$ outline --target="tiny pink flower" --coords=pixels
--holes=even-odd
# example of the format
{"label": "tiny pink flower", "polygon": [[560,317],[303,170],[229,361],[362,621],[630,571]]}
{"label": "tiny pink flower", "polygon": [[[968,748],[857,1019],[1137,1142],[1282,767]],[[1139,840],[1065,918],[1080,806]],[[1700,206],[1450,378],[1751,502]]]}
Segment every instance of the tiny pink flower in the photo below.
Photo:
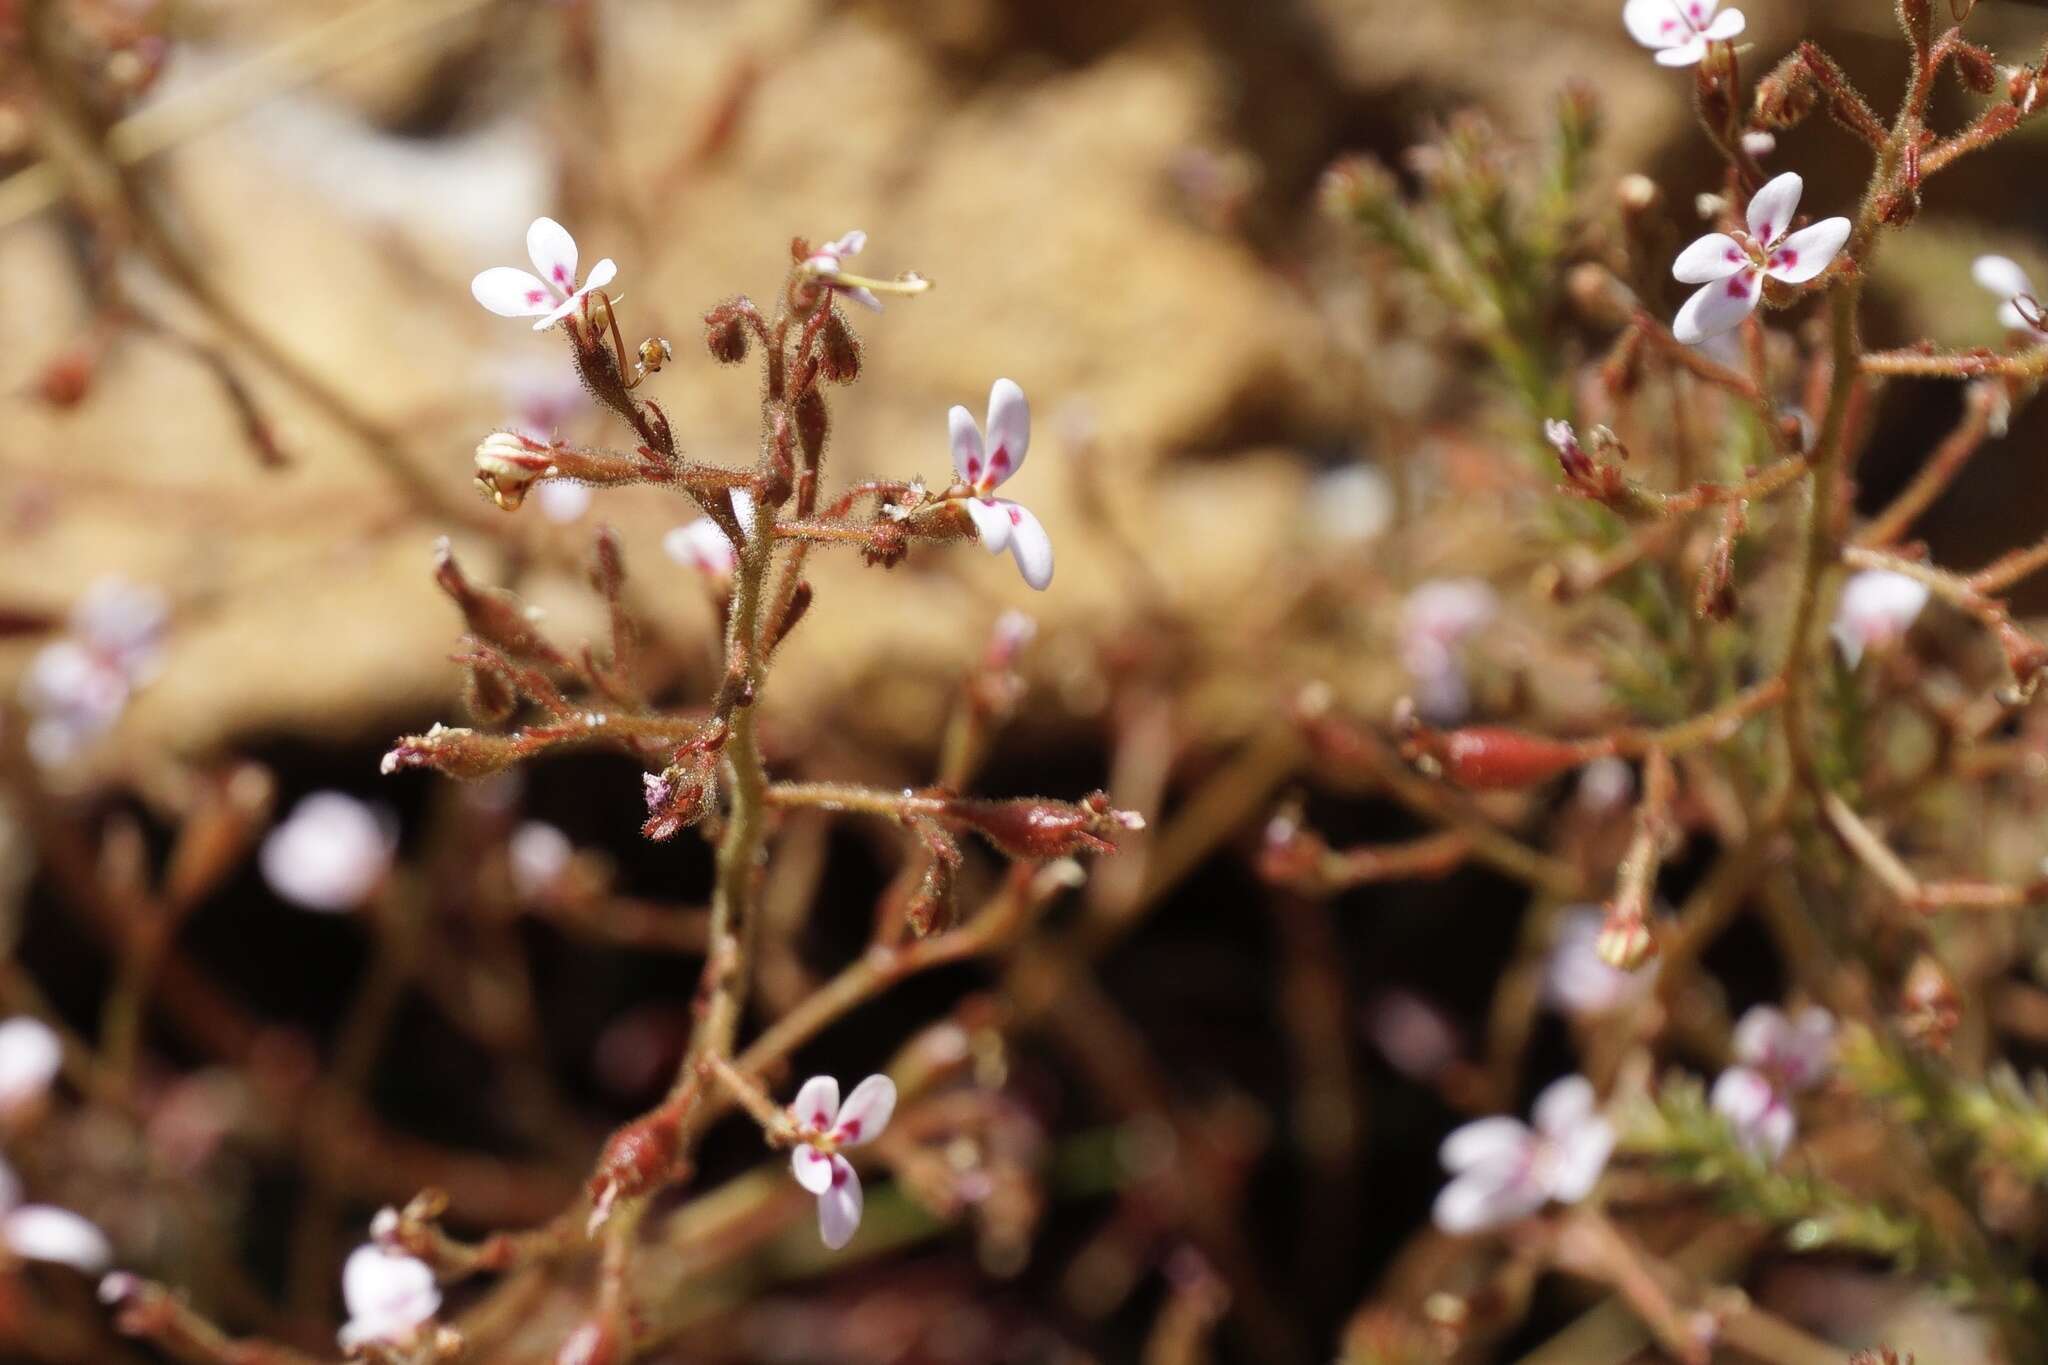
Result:
{"label": "tiny pink flower", "polygon": [[874,311],[881,311],[883,306],[879,298],[867,287],[833,283],[842,272],[844,259],[859,253],[866,244],[868,234],[856,228],[833,241],[815,248],[803,264],[805,269],[830,288]]}
{"label": "tiny pink flower", "polygon": [[[711,518],[706,516],[670,530],[664,537],[663,550],[672,561],[715,578],[729,578],[737,569],[738,559],[736,550],[721,527]],[[755,511],[752,495],[743,489],[734,489],[731,494],[735,510],[743,530],[751,527]]]}
{"label": "tiny pink flower", "polygon": [[1682,307],[1672,325],[1673,335],[1681,342],[1692,345],[1735,328],[1753,312],[1761,298],[1765,276],[1789,284],[1804,284],[1820,276],[1835,259],[1849,238],[1852,223],[1845,217],[1830,217],[1796,232],[1788,232],[1803,192],[1803,180],[1789,171],[1766,183],[1751,200],[1747,212],[1748,234],[1742,238],[1719,232],[1703,235],[1679,254],[1672,271],[1678,281],[1703,285]]}
{"label": "tiny pink flower", "polygon": [[1792,1019],[1771,1005],[1749,1009],[1737,1025],[1733,1042],[1738,1063],[1721,1073],[1710,1093],[1710,1106],[1729,1123],[1742,1146],[1766,1160],[1775,1162],[1796,1135],[1797,1121],[1791,1102],[1794,1096],[1821,1083],[1833,1061],[1835,1022],[1826,1010],[1811,1006]]}
{"label": "tiny pink flower", "polygon": [[268,833],[259,853],[259,865],[266,882],[277,895],[306,909],[331,914],[357,909],[380,887],[391,868],[397,837],[387,815],[354,798],[338,792],[315,792],[301,799],[288,817]]}
{"label": "tiny pink flower", "polygon": [[21,701],[29,716],[26,744],[38,763],[51,768],[73,761],[115,726],[134,691],[152,679],[158,671],[168,608],[162,592],[111,578],[94,583],[72,609],[67,636],[44,647],[31,660],[21,682]]}
{"label": "tiny pink flower", "polygon": [[0,1117],[40,1102],[58,1075],[62,1064],[62,1046],[55,1032],[40,1020],[27,1016],[15,1016],[0,1023]]}
{"label": "tiny pink flower", "polygon": [[839,1151],[874,1140],[886,1128],[896,1104],[896,1088],[887,1076],[876,1074],[864,1079],[841,1105],[837,1080],[828,1076],[813,1076],[800,1090],[789,1111],[801,1134],[792,1156],[793,1173],[800,1186],[817,1196],[821,1239],[827,1247],[836,1251],[849,1243],[860,1222],[864,1198],[857,1172]]}
{"label": "tiny pink flower", "polygon": [[1029,587],[1043,591],[1052,579],[1054,564],[1051,542],[1037,518],[1017,502],[989,497],[992,491],[1015,475],[1024,461],[1030,438],[1029,407],[1020,386],[1006,378],[997,380],[991,389],[985,434],[965,407],[956,405],[949,412],[950,439],[956,474],[972,491],[964,502],[985,548],[992,554],[1009,549]]}
{"label": "tiny pink flower", "polygon": [[1528,1216],[1550,1202],[1576,1203],[1590,1192],[1604,1170],[1616,1140],[1612,1125],[1598,1112],[1593,1086],[1582,1076],[1564,1076],[1541,1092],[1533,1108],[1534,1127],[1512,1117],[1489,1117],[1462,1126],[1447,1136],[1439,1152],[1441,1164],[1453,1177],[1436,1199],[1432,1215],[1438,1229],[1453,1235],[1466,1235],[1496,1228]]}
{"label": "tiny pink flower", "polygon": [[349,1319],[337,1336],[344,1351],[372,1341],[401,1346],[416,1338],[420,1327],[432,1319],[441,1307],[441,1296],[430,1267],[417,1259],[372,1243],[358,1247],[346,1261],[341,1282]]}
{"label": "tiny pink flower", "polygon": [[1914,578],[1889,570],[1867,570],[1853,575],[1844,586],[1830,632],[1850,667],[1856,667],[1866,652],[1888,650],[1899,645],[1930,598],[1930,587]]}
{"label": "tiny pink flower", "polygon": [[1623,8],[1623,21],[1631,36],[1640,44],[1654,51],[1657,63],[1675,68],[1698,64],[1705,56],[1710,42],[1731,40],[1745,30],[1745,18],[1738,9],[1719,10],[1720,0],[1627,0]]}
{"label": "tiny pink flower", "polygon": [[473,297],[486,309],[505,317],[540,317],[533,330],[545,331],[575,311],[588,293],[612,282],[618,269],[610,257],[600,260],[578,286],[578,249],[574,238],[555,220],[544,217],[536,219],[527,232],[527,246],[536,274],[513,267],[495,267],[479,273],[471,283]]}
{"label": "tiny pink flower", "polygon": [[2000,322],[2009,329],[2029,333],[2036,339],[2048,339],[2048,331],[2035,322],[2043,317],[2041,299],[2023,268],[2009,258],[1995,255],[1977,257],[1973,265],[1973,279],[2001,300],[1998,316]]}
{"label": "tiny pink flower", "polygon": [[553,825],[539,821],[526,821],[515,830],[507,846],[509,874],[515,893],[525,900],[534,900],[546,894],[567,871],[573,858],[574,848],[567,835]]}

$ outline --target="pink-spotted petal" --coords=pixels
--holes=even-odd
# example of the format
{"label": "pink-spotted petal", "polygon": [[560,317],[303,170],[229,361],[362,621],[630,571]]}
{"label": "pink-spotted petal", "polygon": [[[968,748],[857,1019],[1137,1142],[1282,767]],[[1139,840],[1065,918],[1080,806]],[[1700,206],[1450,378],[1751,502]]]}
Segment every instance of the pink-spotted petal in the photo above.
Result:
{"label": "pink-spotted petal", "polygon": [[806,1130],[822,1133],[830,1130],[838,1118],[840,1107],[840,1090],[835,1078],[825,1075],[809,1078],[800,1089],[790,1111],[796,1122]]}
{"label": "pink-spotted petal", "polygon": [[1744,249],[1731,236],[1721,233],[1710,233],[1694,241],[1679,254],[1672,268],[1673,277],[1682,282],[1696,284],[1725,279],[1751,266],[1752,262]]}
{"label": "pink-spotted petal", "polygon": [[1702,35],[1694,34],[1673,46],[1661,49],[1654,54],[1654,60],[1661,65],[1673,68],[1681,68],[1697,65],[1705,58],[1708,47],[1707,40]]}
{"label": "pink-spotted petal", "polygon": [[863,1192],[857,1172],[843,1157],[830,1157],[831,1177],[829,1187],[818,1197],[818,1214],[821,1239],[828,1249],[839,1250],[850,1242],[860,1223],[863,1207]]}
{"label": "pink-spotted petal", "polygon": [[1696,344],[1732,330],[1750,315],[1757,305],[1760,290],[1758,273],[1750,269],[1723,280],[1705,284],[1683,305],[1673,323],[1672,330],[1677,340],[1688,345]]}
{"label": "pink-spotted petal", "polygon": [[971,414],[964,406],[954,405],[948,414],[950,448],[957,477],[971,485],[979,485],[986,470],[982,435]]}
{"label": "pink-spotted petal", "polygon": [[551,285],[559,297],[576,292],[578,248],[572,235],[552,218],[540,217],[530,225],[527,236],[527,248],[536,273]]}
{"label": "pink-spotted petal", "polygon": [[473,277],[471,288],[473,297],[488,310],[501,316],[522,317],[549,314],[556,306],[557,297],[538,277],[513,267],[493,267]]}
{"label": "pink-spotted petal", "polygon": [[1021,388],[1011,380],[1004,378],[996,380],[991,389],[986,434],[988,468],[983,488],[993,488],[1016,474],[1023,464],[1030,439],[1029,407]]}
{"label": "pink-spotted petal", "polygon": [[832,1158],[807,1144],[800,1144],[792,1151],[792,1172],[798,1184],[813,1195],[823,1195],[832,1185]]}
{"label": "pink-spotted petal", "polygon": [[1732,9],[1716,15],[1702,31],[1703,36],[1712,41],[1728,41],[1741,34],[1746,26],[1745,17],[1741,11]]}
{"label": "pink-spotted petal", "polygon": [[1000,553],[1009,547],[1013,526],[1008,509],[1015,505],[1008,502],[978,498],[967,498],[963,504],[975,524],[982,544],[991,553]]}
{"label": "pink-spotted petal", "polygon": [[1593,1116],[1597,1098],[1592,1084],[1584,1076],[1570,1075],[1551,1083],[1538,1097],[1532,1109],[1532,1117],[1536,1128],[1552,1138],[1564,1137]]}
{"label": "pink-spotted petal", "polygon": [[1009,539],[1009,548],[1026,583],[1035,590],[1045,591],[1052,579],[1054,570],[1054,554],[1050,538],[1035,515],[1019,504],[1004,501],[997,504],[1008,516],[1012,524]]}
{"label": "pink-spotted petal", "polygon": [[1751,200],[1747,212],[1747,223],[1751,236],[1767,250],[1783,236],[1796,214],[1803,192],[1803,180],[1797,173],[1785,172],[1766,183]]}
{"label": "pink-spotted petal", "polygon": [[581,309],[588,290],[578,290],[534,324],[534,331],[546,331]]}
{"label": "pink-spotted petal", "polygon": [[1839,216],[1822,220],[1788,236],[1770,251],[1767,271],[1772,277],[1789,284],[1802,284],[1817,277],[1826,270],[1840,252],[1851,232],[1850,220]]}
{"label": "pink-spotted petal", "polygon": [[889,1077],[878,1074],[867,1077],[849,1094],[840,1109],[833,1130],[841,1146],[855,1146],[871,1141],[883,1132],[892,1117],[897,1098],[896,1087]]}
{"label": "pink-spotted petal", "polygon": [[1690,27],[1684,21],[1674,0],[1625,0],[1622,16],[1624,25],[1632,38],[1644,47],[1661,48],[1674,46],[1689,37]]}

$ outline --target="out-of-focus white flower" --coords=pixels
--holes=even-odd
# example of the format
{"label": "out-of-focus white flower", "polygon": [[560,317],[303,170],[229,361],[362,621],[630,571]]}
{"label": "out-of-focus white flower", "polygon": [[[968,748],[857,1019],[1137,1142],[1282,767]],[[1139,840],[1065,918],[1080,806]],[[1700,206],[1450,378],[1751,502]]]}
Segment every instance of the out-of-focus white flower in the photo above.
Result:
{"label": "out-of-focus white flower", "polygon": [[1399,658],[1415,683],[1416,708],[1430,723],[1447,724],[1461,720],[1469,707],[1469,695],[1459,654],[1462,643],[1496,619],[1499,596],[1482,579],[1434,579],[1414,587],[1403,604],[1398,639]]}
{"label": "out-of-focus white flower", "polygon": [[985,548],[991,553],[1011,552],[1027,584],[1041,591],[1050,584],[1054,567],[1053,547],[1038,518],[1018,503],[990,497],[992,490],[1014,476],[1023,464],[1030,440],[1030,418],[1027,400],[1019,386],[1007,378],[996,380],[990,392],[985,435],[965,406],[955,405],[948,413],[951,450],[957,475],[973,491],[964,502]]}
{"label": "out-of-focus white flower", "polygon": [[377,890],[390,870],[397,839],[387,817],[363,802],[339,792],[323,791],[302,798],[287,817],[267,834],[259,854],[259,865],[266,882],[277,895],[306,909],[331,913],[355,910]]}
{"label": "out-of-focus white flower", "polygon": [[102,1273],[112,1262],[112,1249],[103,1232],[89,1220],[68,1209],[50,1205],[22,1204],[0,1215],[0,1239],[15,1257],[70,1266],[88,1275]]}
{"label": "out-of-focus white flower", "polygon": [[508,843],[508,867],[514,891],[523,899],[532,900],[544,895],[560,878],[570,865],[574,851],[572,843],[560,829],[542,821],[527,821],[517,828]]}
{"label": "out-of-focus white flower", "polygon": [[1590,1192],[1604,1170],[1616,1139],[1612,1126],[1598,1111],[1592,1084],[1583,1077],[1573,1075],[1559,1079],[1544,1090],[1533,1107],[1534,1127],[1510,1117],[1491,1117],[1461,1126],[1446,1137],[1439,1154],[1442,1165],[1453,1177],[1436,1199],[1432,1216],[1439,1229],[1454,1235],[1465,1235],[1499,1227],[1530,1215],[1551,1201],[1573,1204]]}
{"label": "out-of-focus white flower", "polygon": [[0,1022],[0,1116],[39,1102],[62,1068],[62,1044],[54,1031],[41,1021],[28,1016],[15,1016]]}
{"label": "out-of-focus white flower", "polygon": [[1745,30],[1745,18],[1738,9],[1719,10],[1720,0],[1625,0],[1622,19],[1631,36],[1642,45],[1653,50],[1658,63],[1672,67],[1696,66],[1705,56],[1710,42],[1731,40]]}
{"label": "out-of-focus white flower", "polygon": [[[738,561],[736,549],[717,522],[706,516],[670,530],[663,539],[663,551],[675,562],[715,578],[729,578],[736,570]],[[736,488],[731,491],[734,507],[743,532],[750,534],[755,511],[754,499],[748,491]]]}
{"label": "out-of-focus white flower", "polygon": [[828,287],[874,311],[881,311],[883,306],[879,298],[868,287],[839,284],[834,282],[843,272],[844,259],[859,253],[866,245],[867,233],[855,228],[835,240],[816,247],[803,263],[805,268]]}
{"label": "out-of-focus white flower", "polygon": [[1794,1096],[1819,1084],[1827,1074],[1834,1056],[1835,1020],[1826,1010],[1811,1006],[1792,1018],[1771,1005],[1751,1008],[1738,1023],[1733,1041],[1738,1064],[1722,1072],[1709,1095],[1712,1109],[1728,1121],[1743,1146],[1767,1160],[1776,1161],[1796,1135],[1797,1121],[1791,1102]]}
{"label": "out-of-focus white flower", "polygon": [[1415,992],[1398,988],[1385,992],[1370,1006],[1366,1018],[1367,1034],[1391,1066],[1408,1078],[1427,1083],[1436,1079],[1460,1056],[1461,1044],[1456,1025],[1439,1006]]}
{"label": "out-of-focus white flower", "polygon": [[1678,341],[1691,345],[1734,328],[1750,315],[1760,301],[1765,276],[1790,284],[1802,284],[1817,278],[1829,267],[1848,240],[1852,226],[1847,217],[1830,217],[1796,232],[1788,232],[1803,193],[1803,179],[1788,171],[1765,184],[1750,201],[1747,213],[1748,234],[1742,239],[1720,232],[1703,235],[1680,253],[1672,269],[1676,280],[1703,285],[1682,306],[1671,328]]}
{"label": "out-of-focus white flower", "polygon": [[1311,525],[1319,538],[1335,544],[1362,545],[1379,538],[1393,521],[1396,502],[1388,478],[1375,466],[1361,463],[1347,465],[1319,474],[1309,486],[1307,498]]}
{"label": "out-of-focus white flower", "polygon": [[556,479],[542,482],[535,493],[536,502],[544,516],[552,522],[565,525],[579,520],[589,509],[593,497],[591,489],[586,485],[572,480]]}
{"label": "out-of-focus white flower", "polygon": [[1916,579],[1890,570],[1866,570],[1853,575],[1844,586],[1830,632],[1851,668],[1855,667],[1866,652],[1887,650],[1896,646],[1904,637],[1930,598],[1930,587]]}
{"label": "out-of-focus white flower", "polygon": [[21,682],[21,700],[30,717],[26,739],[32,756],[46,767],[70,762],[114,726],[134,691],[154,678],[159,668],[169,605],[160,591],[109,577],[96,583],[83,594],[71,612],[67,636],[42,648],[30,662]]}
{"label": "out-of-focus white flower", "polygon": [[1653,961],[1637,971],[1629,971],[1610,965],[1597,950],[1606,915],[1596,906],[1571,907],[1562,914],[1544,972],[1545,998],[1553,1007],[1572,1015],[1596,1015],[1610,1012],[1643,997],[1655,982],[1657,964]]}
{"label": "out-of-focus white flower", "polygon": [[430,1267],[417,1259],[372,1243],[357,1247],[343,1267],[342,1285],[348,1320],[337,1336],[344,1351],[363,1343],[378,1342],[400,1345],[413,1340],[419,1328],[438,1313],[442,1299]]}
{"label": "out-of-focus white flower", "polygon": [[555,220],[541,216],[528,227],[527,246],[536,274],[513,267],[493,267],[473,277],[472,296],[486,309],[506,317],[540,317],[533,330],[545,331],[572,313],[589,292],[607,285],[616,277],[617,265],[608,257],[597,262],[579,286],[577,272],[579,252],[573,236]]}
{"label": "out-of-focus white flower", "polygon": [[858,1174],[840,1151],[874,1140],[884,1131],[893,1113],[897,1097],[894,1084],[886,1075],[869,1075],[841,1104],[837,1080],[828,1076],[812,1076],[800,1090],[789,1110],[802,1135],[792,1154],[792,1171],[800,1186],[817,1196],[820,1233],[825,1246],[834,1250],[844,1247],[856,1232],[862,1215],[863,1197]]}
{"label": "out-of-focus white flower", "polygon": [[1604,815],[1615,813],[1632,798],[1635,788],[1634,770],[1627,761],[1612,755],[1593,760],[1581,772],[1576,794],[1581,806],[1593,814]]}
{"label": "out-of-focus white flower", "polygon": [[1776,150],[1777,140],[1774,133],[1767,130],[1753,129],[1741,134],[1740,145],[1751,157],[1760,160],[1770,155]]}
{"label": "out-of-focus white flower", "polygon": [[2000,299],[1998,320],[2009,329],[2030,333],[2037,339],[2048,339],[2048,332],[2031,320],[2019,301],[2025,300],[2036,319],[2042,315],[2041,299],[2024,269],[2011,259],[1997,255],[1983,255],[1974,260],[1972,274],[1977,283]]}

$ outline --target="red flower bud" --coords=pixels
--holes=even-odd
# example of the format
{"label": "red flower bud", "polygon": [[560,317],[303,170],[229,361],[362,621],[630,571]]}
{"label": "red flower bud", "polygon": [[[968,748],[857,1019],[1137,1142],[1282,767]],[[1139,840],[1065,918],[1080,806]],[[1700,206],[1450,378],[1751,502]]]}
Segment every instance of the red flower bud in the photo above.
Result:
{"label": "red flower bud", "polygon": [[516,741],[506,736],[491,735],[468,729],[447,727],[436,723],[425,735],[403,737],[383,758],[379,770],[387,776],[405,768],[424,767],[458,779],[473,780],[492,775],[512,765],[522,756]]}
{"label": "red flower bud", "polygon": [[1439,766],[1443,777],[1456,785],[1476,789],[1519,789],[1537,785],[1599,756],[1604,750],[1581,743],[1567,742],[1500,727],[1473,727],[1447,732],[1418,729],[1404,742],[1404,755],[1412,760],[1430,760]]}
{"label": "red flower bud", "polygon": [[657,1188],[679,1172],[675,1171],[680,1142],[679,1122],[673,1113],[659,1109],[617,1130],[607,1143],[588,1186],[593,1206],[592,1227],[600,1226],[618,1199],[635,1197]]}
{"label": "red flower bud", "polygon": [[1114,853],[1116,847],[1102,834],[1143,829],[1146,822],[1136,813],[1111,809],[1105,793],[1095,793],[1076,804],[1035,798],[995,801],[958,798],[948,801],[944,818],[978,831],[1005,854],[1022,859],[1047,860],[1084,852]]}

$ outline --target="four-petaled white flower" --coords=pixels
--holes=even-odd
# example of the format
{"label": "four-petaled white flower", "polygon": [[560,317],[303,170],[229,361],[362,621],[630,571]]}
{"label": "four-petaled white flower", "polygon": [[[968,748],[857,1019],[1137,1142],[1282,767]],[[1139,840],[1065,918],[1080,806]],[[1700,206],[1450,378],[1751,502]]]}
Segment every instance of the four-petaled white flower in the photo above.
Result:
{"label": "four-petaled white flower", "polygon": [[1673,274],[1678,281],[1703,285],[1681,308],[1671,328],[1676,339],[1690,345],[1731,330],[1749,316],[1760,300],[1765,276],[1795,286],[1818,278],[1836,258],[1851,233],[1851,223],[1846,217],[1831,217],[1789,234],[1803,191],[1803,180],[1789,171],[1766,183],[1749,202],[1745,239],[1719,232],[1703,235],[1684,250],[1674,263]]}
{"label": "four-petaled white flower", "polygon": [[1730,40],[1744,31],[1746,19],[1738,9],[1719,10],[1720,0],[1627,0],[1623,8],[1623,21],[1630,34],[1639,44],[1654,50],[1656,62],[1673,68],[1695,65],[1705,58],[1710,42]]}
{"label": "four-petaled white flower", "polygon": [[835,278],[842,273],[845,258],[858,254],[866,245],[867,233],[855,228],[835,240],[816,247],[803,263],[804,267],[824,285],[874,311],[881,311],[883,306],[879,298],[867,287],[836,283]]}
{"label": "four-petaled white flower", "polygon": [[[719,524],[707,515],[670,530],[663,539],[664,552],[676,563],[695,569],[714,578],[728,578],[736,571],[738,560],[737,551]],[[734,488],[731,492],[734,508],[743,532],[750,533],[755,513],[753,495],[744,489]]]}
{"label": "four-petaled white flower", "polygon": [[1556,1080],[1539,1095],[1533,1108],[1534,1127],[1508,1116],[1489,1117],[1462,1126],[1446,1137],[1439,1154],[1442,1165],[1454,1177],[1437,1196],[1432,1215],[1439,1230],[1455,1235],[1471,1234],[1502,1226],[1530,1215],[1549,1202],[1575,1203],[1589,1193],[1603,1172],[1616,1140],[1612,1125],[1598,1112],[1593,1086],[1583,1077],[1575,1075]]}
{"label": "four-petaled white flower", "polygon": [[540,317],[533,330],[545,331],[575,311],[588,293],[610,283],[618,271],[610,257],[600,260],[578,286],[578,249],[573,236],[554,219],[543,217],[534,220],[527,233],[527,248],[537,275],[515,267],[493,267],[475,275],[471,287],[473,297],[488,310],[506,317]]}
{"label": "four-petaled white flower", "polygon": [[1902,640],[1930,598],[1930,588],[1915,578],[1889,570],[1866,570],[1853,575],[1844,586],[1830,631],[1849,666],[1854,669],[1866,652],[1890,649]]}
{"label": "four-petaled white flower", "polygon": [[337,1336],[344,1351],[372,1341],[402,1346],[413,1339],[421,1326],[433,1318],[442,1304],[432,1269],[417,1259],[372,1243],[357,1247],[343,1266],[342,1287],[349,1318]]}
{"label": "four-petaled white flower", "polygon": [[112,1249],[103,1231],[76,1212],[56,1206],[22,1202],[23,1190],[18,1176],[4,1160],[0,1160],[0,1242],[14,1258],[67,1265],[87,1274],[98,1274],[112,1262]]}
{"label": "four-petaled white flower", "polygon": [[67,636],[44,647],[31,660],[21,680],[21,698],[30,718],[26,739],[31,756],[47,767],[70,762],[115,725],[133,692],[153,678],[158,669],[169,610],[161,591],[108,577],[91,586],[72,609]]}
{"label": "four-petaled white flower", "polygon": [[306,909],[330,913],[353,911],[372,896],[389,872],[397,840],[387,815],[354,798],[338,792],[324,791],[302,797],[289,816],[268,833],[258,856],[262,874],[274,893]]}
{"label": "four-petaled white flower", "polygon": [[896,1087],[887,1076],[876,1074],[864,1079],[841,1105],[837,1080],[828,1076],[814,1076],[803,1085],[789,1111],[801,1134],[792,1155],[793,1173],[800,1186],[817,1196],[820,1234],[825,1246],[836,1251],[849,1243],[860,1222],[864,1199],[858,1175],[840,1150],[874,1140],[886,1128],[896,1104]]}
{"label": "four-petaled white flower", "polygon": [[40,1101],[58,1074],[62,1064],[62,1047],[57,1035],[44,1022],[29,1016],[15,1016],[0,1022],[0,1118]]}
{"label": "four-petaled white flower", "polygon": [[1757,1006],[1748,1011],[1738,1023],[1732,1044],[1739,1064],[1726,1069],[1716,1081],[1710,1095],[1711,1108],[1729,1122],[1742,1146],[1766,1160],[1774,1161],[1783,1153],[1796,1133],[1796,1116],[1791,1105],[1792,1096],[1816,1086],[1825,1076],[1833,1060],[1835,1023],[1828,1011],[1810,1006],[1791,1019],[1774,1006]]}
{"label": "four-petaled white flower", "polygon": [[985,548],[992,553],[1010,550],[1027,584],[1042,591],[1050,584],[1054,566],[1052,545],[1038,518],[1017,502],[989,497],[992,490],[1014,476],[1024,461],[1030,434],[1029,407],[1020,386],[1005,377],[992,385],[987,415],[986,438],[965,406],[955,405],[949,412],[950,439],[956,474],[973,492],[964,502]]}
{"label": "four-petaled white flower", "polygon": [[[1997,318],[2009,329],[2031,333],[2036,339],[2048,339],[2048,330],[2035,321],[2043,318],[2041,298],[2024,269],[2011,259],[1996,254],[1977,257],[1971,271],[1976,282],[2001,300]],[[2019,300],[2027,300],[2027,307],[2023,308]]]}

